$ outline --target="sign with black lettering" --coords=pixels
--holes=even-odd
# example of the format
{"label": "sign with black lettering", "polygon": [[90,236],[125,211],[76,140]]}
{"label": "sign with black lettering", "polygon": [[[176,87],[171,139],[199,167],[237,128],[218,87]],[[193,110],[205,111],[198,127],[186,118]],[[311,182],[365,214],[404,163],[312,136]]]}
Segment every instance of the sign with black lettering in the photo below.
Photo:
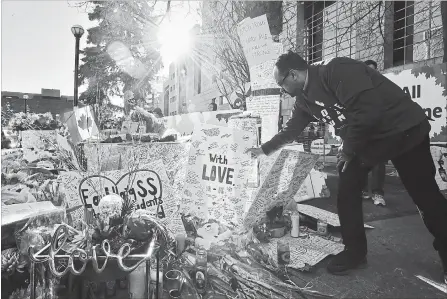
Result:
{"label": "sign with black lettering", "polygon": [[182,213],[194,215],[205,220],[213,219],[226,224],[242,225],[242,218],[249,198],[248,189],[248,183],[251,178],[253,165],[257,162],[244,152],[257,143],[257,136],[251,132],[204,124],[196,126],[193,134],[186,173],[186,177],[182,197]]}
{"label": "sign with black lettering", "polygon": [[419,67],[398,72],[384,74],[386,77],[395,83],[417,103],[423,108],[428,118],[431,119],[430,123],[432,128],[430,134],[431,142],[447,142],[447,78],[446,74],[447,64],[443,64]]}
{"label": "sign with black lettering", "polygon": [[166,217],[164,210],[163,193],[162,185],[159,174],[154,171],[146,169],[142,169],[126,173],[119,178],[116,182],[110,178],[103,175],[95,175],[84,178],[79,185],[79,195],[85,207],[92,207],[95,215],[99,214],[98,205],[103,196],[113,193],[120,195],[124,199],[127,195],[132,200],[136,202],[138,209],[147,209],[154,212],[154,216],[158,208],[158,218],[162,219]]}
{"label": "sign with black lettering", "polygon": [[[67,172],[62,174],[58,177],[58,181],[64,185],[64,191],[70,207],[81,205],[92,208],[96,218],[100,212],[98,207],[101,200],[106,195],[115,193],[119,195],[123,198],[128,198],[135,201],[138,209],[146,209],[155,217],[159,218],[173,232],[185,231],[184,229],[178,209],[179,205],[179,201],[176,197],[167,175],[165,167],[160,159],[149,164],[141,165],[138,169],[128,170],[107,171],[91,175],[79,172]],[[73,216],[72,214],[73,219],[83,217],[83,210],[79,208]]]}

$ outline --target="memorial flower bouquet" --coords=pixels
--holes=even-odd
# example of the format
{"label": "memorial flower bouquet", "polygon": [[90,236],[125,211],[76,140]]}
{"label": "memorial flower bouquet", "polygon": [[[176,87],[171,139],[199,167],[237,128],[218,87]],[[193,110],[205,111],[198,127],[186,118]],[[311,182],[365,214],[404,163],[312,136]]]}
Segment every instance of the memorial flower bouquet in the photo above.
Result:
{"label": "memorial flower bouquet", "polygon": [[26,114],[22,112],[20,112],[13,115],[9,121],[8,126],[12,129],[16,131],[33,130],[54,130],[62,126],[61,122],[54,119],[51,113],[48,112],[43,114],[29,113]]}

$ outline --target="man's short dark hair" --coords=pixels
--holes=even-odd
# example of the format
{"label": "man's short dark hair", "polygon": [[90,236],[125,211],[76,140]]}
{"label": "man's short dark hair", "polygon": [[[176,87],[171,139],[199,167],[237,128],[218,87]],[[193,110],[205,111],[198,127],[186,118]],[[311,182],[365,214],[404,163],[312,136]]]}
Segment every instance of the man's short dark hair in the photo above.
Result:
{"label": "man's short dark hair", "polygon": [[366,60],[364,63],[367,65],[372,65],[376,68],[374,69],[377,69],[377,62],[373,60]]}
{"label": "man's short dark hair", "polygon": [[286,73],[289,69],[299,70],[303,71],[308,69],[308,65],[306,61],[298,54],[294,52],[289,50],[288,53],[283,54],[279,56],[275,64],[279,72],[282,74]]}

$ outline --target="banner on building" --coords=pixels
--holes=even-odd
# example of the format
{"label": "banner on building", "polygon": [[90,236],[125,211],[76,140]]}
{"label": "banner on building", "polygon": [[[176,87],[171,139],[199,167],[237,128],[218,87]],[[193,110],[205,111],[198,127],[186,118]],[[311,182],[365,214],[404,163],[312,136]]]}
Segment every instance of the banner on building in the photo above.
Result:
{"label": "banner on building", "polygon": [[383,74],[389,79],[402,88],[417,103],[423,108],[427,116],[432,119],[430,137],[431,142],[447,142],[447,70],[447,63],[435,65],[419,67],[402,71]]}
{"label": "banner on building", "polygon": [[228,225],[241,225],[246,202],[249,197],[247,187],[249,179],[248,175],[251,171],[255,159],[245,152],[249,148],[256,142],[256,135],[249,132],[223,127],[204,124],[200,124],[195,127],[190,150],[182,199],[182,212],[193,215],[205,220],[213,219]]}

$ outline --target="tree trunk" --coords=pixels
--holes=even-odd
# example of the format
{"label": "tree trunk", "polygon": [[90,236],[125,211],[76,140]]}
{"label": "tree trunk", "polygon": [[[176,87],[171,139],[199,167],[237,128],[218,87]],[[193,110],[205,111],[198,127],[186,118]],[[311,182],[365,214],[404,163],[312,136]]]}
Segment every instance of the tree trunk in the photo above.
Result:
{"label": "tree trunk", "polygon": [[447,2],[445,1],[441,1],[441,13],[443,32],[443,43],[444,49],[443,62],[447,62]]}

